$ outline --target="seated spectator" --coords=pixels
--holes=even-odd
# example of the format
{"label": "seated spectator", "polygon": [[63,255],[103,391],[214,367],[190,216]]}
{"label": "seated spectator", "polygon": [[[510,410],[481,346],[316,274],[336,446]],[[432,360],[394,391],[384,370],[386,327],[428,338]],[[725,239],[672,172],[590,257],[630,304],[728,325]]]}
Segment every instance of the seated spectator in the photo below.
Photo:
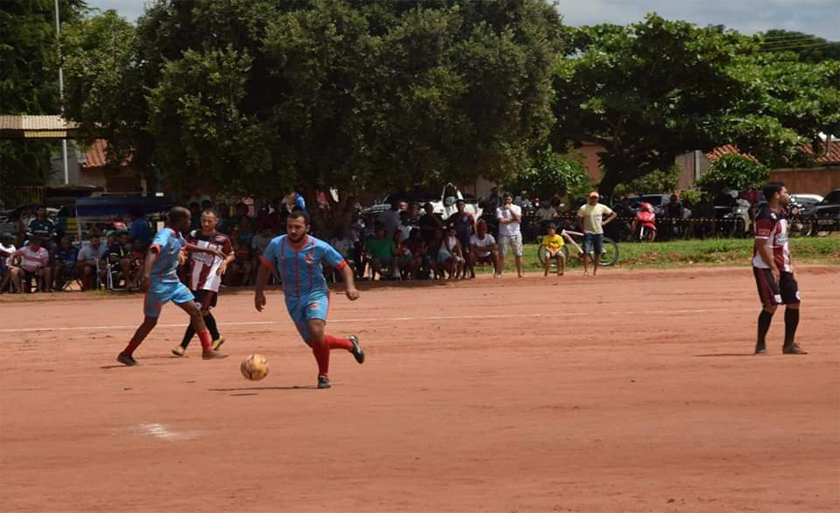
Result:
{"label": "seated spectator", "polygon": [[489,264],[493,266],[494,270],[494,278],[501,276],[499,253],[495,238],[487,232],[487,224],[483,219],[477,223],[477,233],[472,236],[470,241],[471,249],[469,256],[472,266],[483,264]]}
{"label": "seated spectator", "polygon": [[253,238],[252,236],[241,236],[238,225],[232,231],[230,235],[230,240],[233,246],[235,260],[231,263],[225,276],[230,286],[247,286],[250,282],[251,275],[253,268],[253,263],[251,245]]}
{"label": "seated spectator", "polygon": [[333,237],[330,240],[330,244],[345,260],[355,271],[356,251],[356,241],[353,236],[353,232],[345,229],[344,226],[338,226],[334,231]]}
{"label": "seated spectator", "polygon": [[55,257],[55,289],[59,291],[63,289],[66,283],[71,280],[79,277],[79,270],[76,265],[78,252],[78,249],[73,246],[70,237],[63,237],[61,241]]}
{"label": "seated spectator", "polygon": [[77,266],[82,277],[82,282],[83,290],[89,290],[100,283],[96,279],[102,280],[105,269],[105,258],[109,249],[102,243],[99,234],[91,234],[88,244],[83,244],[77,256]]}
{"label": "seated spectator", "polygon": [[21,257],[21,263],[19,268],[15,266],[11,268],[11,278],[15,284],[17,290],[23,290],[24,279],[28,289],[30,282],[34,279],[40,291],[45,292],[50,291],[52,282],[52,271],[49,265],[50,258],[47,249],[41,246],[41,240],[37,237],[32,237],[27,245],[22,248],[15,251],[11,256],[12,258]]}
{"label": "seated spectator", "polygon": [[131,284],[130,289],[139,289],[142,276],[143,276],[145,263],[145,258],[146,254],[140,241],[135,241],[131,243],[131,251],[129,255],[131,266]]}
{"label": "seated spectator", "polygon": [[409,215],[408,211],[401,211],[399,215],[400,221],[396,231],[399,231],[401,234],[403,242],[404,241],[408,240],[412,228],[409,221]]}
{"label": "seated spectator", "polygon": [[557,227],[553,222],[547,226],[547,234],[542,239],[541,243],[544,247],[546,252],[545,259],[545,263],[544,276],[548,276],[552,261],[556,261],[556,268],[558,277],[564,275],[566,260],[565,254],[563,250],[565,245],[565,240],[573,241],[563,229],[559,235],[557,232]]}
{"label": "seated spectator", "polygon": [[549,201],[545,201],[540,204],[540,208],[536,211],[536,215],[539,221],[549,221],[554,219],[558,217],[557,211],[551,204]]}
{"label": "seated spectator", "polygon": [[117,276],[113,283],[115,288],[120,281],[122,281],[127,291],[132,283],[131,260],[130,254],[132,249],[129,244],[127,232],[119,232],[116,236],[116,241],[111,244],[108,251],[108,258],[111,269],[117,271]]}
{"label": "seated spectator", "polygon": [[418,224],[421,231],[421,236],[428,246],[430,246],[437,229],[443,229],[443,223],[440,217],[434,214],[434,206],[430,203],[425,203],[424,208],[425,214],[420,217]]}
{"label": "seated spectator", "polygon": [[469,249],[471,236],[475,233],[476,220],[473,215],[466,211],[466,203],[462,198],[456,201],[457,211],[448,218],[448,225],[454,228],[461,249],[463,260],[462,264],[464,277],[466,277],[466,272],[469,271],[471,279],[475,277],[474,271],[466,258]]}
{"label": "seated spectator", "polygon": [[428,267],[427,250],[425,243],[423,240],[419,229],[416,228],[411,231],[409,238],[405,243],[407,250],[410,255],[410,259],[406,267],[406,278],[411,279],[418,279],[424,266]]}
{"label": "seated spectator", "polygon": [[12,292],[20,293],[20,290],[16,288],[11,276],[11,271],[12,255],[16,252],[16,248],[14,244],[14,236],[9,233],[4,233],[0,238],[0,292],[4,292],[8,286],[12,286]]}
{"label": "seated spectator", "polygon": [[251,244],[252,254],[252,269],[258,269],[259,265],[259,259],[263,254],[271,241],[275,237],[270,224],[262,226],[257,234],[253,236]]}
{"label": "seated spectator", "polygon": [[448,229],[444,241],[444,246],[453,259],[452,270],[447,269],[451,280],[453,277],[453,270],[455,279],[466,278],[465,257],[465,253],[460,242],[455,225],[448,226]]}
{"label": "seated spectator", "polygon": [[385,277],[381,274],[384,267],[390,270],[391,277],[395,276],[397,271],[396,246],[393,239],[387,237],[385,228],[379,224],[376,230],[376,238],[368,239],[365,244],[365,251],[369,256],[368,261],[372,271],[371,279],[375,279],[378,273],[381,279]]}

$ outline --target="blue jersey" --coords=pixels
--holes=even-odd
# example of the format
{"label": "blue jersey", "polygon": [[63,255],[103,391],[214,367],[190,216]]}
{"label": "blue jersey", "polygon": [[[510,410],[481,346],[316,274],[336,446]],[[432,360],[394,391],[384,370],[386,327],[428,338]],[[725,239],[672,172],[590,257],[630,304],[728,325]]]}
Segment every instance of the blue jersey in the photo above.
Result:
{"label": "blue jersey", "polygon": [[294,248],[287,235],[273,238],[260,258],[263,264],[277,269],[282,280],[287,303],[308,298],[314,294],[326,294],[328,290],[323,271],[324,264],[340,269],[346,264],[343,258],[334,248],[324,241],[307,235],[301,246]]}
{"label": "blue jersey", "polygon": [[178,283],[180,282],[177,272],[180,251],[186,243],[184,238],[169,227],[166,227],[156,233],[153,239],[150,249],[156,249],[159,255],[153,264],[151,280],[152,284],[161,283]]}

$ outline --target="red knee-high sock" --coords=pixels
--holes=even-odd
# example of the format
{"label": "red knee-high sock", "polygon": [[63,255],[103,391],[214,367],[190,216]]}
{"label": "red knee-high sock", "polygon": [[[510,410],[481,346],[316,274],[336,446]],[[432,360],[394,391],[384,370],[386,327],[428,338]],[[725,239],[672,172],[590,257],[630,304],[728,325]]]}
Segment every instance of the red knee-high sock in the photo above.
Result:
{"label": "red knee-high sock", "polygon": [[328,345],[330,349],[344,349],[350,351],[353,349],[353,343],[348,339],[344,338],[340,338],[330,335],[324,334],[324,340]]}
{"label": "red knee-high sock", "polygon": [[317,362],[319,370],[319,375],[326,376],[328,375],[330,352],[329,344],[324,339],[321,344],[316,344],[312,345],[313,354]]}
{"label": "red knee-high sock", "polygon": [[130,355],[132,355],[134,351],[138,348],[142,341],[140,341],[136,342],[132,339],[126,347],[123,352],[124,353]]}
{"label": "red knee-high sock", "polygon": [[199,338],[204,352],[212,351],[212,339],[209,330],[205,329],[198,333]]}

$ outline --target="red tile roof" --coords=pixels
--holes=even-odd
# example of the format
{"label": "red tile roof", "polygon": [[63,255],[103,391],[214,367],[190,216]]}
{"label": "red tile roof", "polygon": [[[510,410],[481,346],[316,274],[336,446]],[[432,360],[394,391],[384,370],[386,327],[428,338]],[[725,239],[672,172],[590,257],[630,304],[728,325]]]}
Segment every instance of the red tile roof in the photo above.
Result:
{"label": "red tile roof", "polygon": [[85,163],[81,166],[85,168],[102,167],[107,163],[106,151],[107,147],[107,142],[103,139],[97,139],[88,150],[85,157]]}
{"label": "red tile roof", "polygon": [[[831,140],[828,145],[828,149],[814,160],[817,165],[825,165],[840,164],[840,141],[835,140]],[[736,145],[729,144],[718,147],[705,155],[712,163],[723,155],[733,153],[740,154]],[[800,146],[801,151],[806,153],[813,154],[813,150],[811,144]],[[752,160],[757,162],[756,158],[746,153],[744,156]]]}

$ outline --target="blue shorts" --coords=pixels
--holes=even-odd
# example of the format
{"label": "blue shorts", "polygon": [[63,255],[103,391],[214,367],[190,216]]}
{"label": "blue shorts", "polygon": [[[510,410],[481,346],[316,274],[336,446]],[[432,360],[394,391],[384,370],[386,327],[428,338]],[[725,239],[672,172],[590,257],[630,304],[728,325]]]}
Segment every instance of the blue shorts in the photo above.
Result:
{"label": "blue shorts", "polygon": [[177,304],[183,304],[194,300],[194,296],[190,291],[183,283],[178,282],[176,283],[161,283],[153,284],[148,291],[144,300],[144,314],[148,317],[159,317],[163,305],[170,301],[170,300]]}
{"label": "blue shorts", "polygon": [[583,247],[583,251],[586,253],[593,253],[600,256],[603,251],[603,234],[595,234],[587,233],[584,234]]}
{"label": "blue shorts", "polygon": [[286,304],[288,312],[301,336],[305,342],[309,338],[308,326],[308,320],[314,319],[326,321],[329,307],[329,293],[317,292],[306,297],[295,300],[287,300]]}

